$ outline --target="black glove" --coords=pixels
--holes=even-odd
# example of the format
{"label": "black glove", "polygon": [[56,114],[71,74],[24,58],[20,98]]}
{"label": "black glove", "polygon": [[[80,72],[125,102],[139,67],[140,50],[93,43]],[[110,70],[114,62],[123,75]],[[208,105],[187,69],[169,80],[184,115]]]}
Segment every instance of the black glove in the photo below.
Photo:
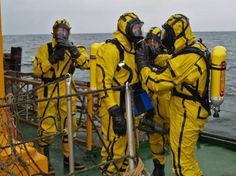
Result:
{"label": "black glove", "polygon": [[160,48],[157,48],[153,46],[149,46],[149,53],[151,61],[153,61],[160,53],[161,55],[161,51]]}
{"label": "black glove", "polygon": [[153,118],[155,114],[155,110],[153,109],[151,109],[147,111],[143,118],[145,118],[151,121],[153,121]]}
{"label": "black glove", "polygon": [[81,54],[76,46],[73,46],[69,48],[69,51],[71,55],[71,57],[76,59],[76,58],[80,57]]}
{"label": "black glove", "polygon": [[78,58],[81,54],[76,46],[72,45],[74,44],[68,40],[68,39],[61,36],[59,36],[58,35],[57,40],[58,45],[62,46],[69,50],[70,53],[72,58]]}
{"label": "black glove", "polygon": [[49,57],[49,62],[52,64],[54,64],[58,62],[59,60],[63,60],[64,59],[65,49],[63,48],[59,48],[56,46],[54,51],[53,52]]}
{"label": "black glove", "polygon": [[126,121],[124,117],[123,113],[121,109],[118,105],[114,105],[116,106],[112,106],[109,110],[109,113],[111,117],[112,115],[113,125],[113,129],[115,134],[120,135],[121,135],[121,136],[126,134]]}
{"label": "black glove", "polygon": [[135,58],[138,69],[138,71],[141,71],[142,68],[146,66],[150,66],[150,57],[149,55],[150,49],[146,43],[147,42],[143,41],[142,42],[137,45],[136,44],[135,51]]}
{"label": "black glove", "polygon": [[68,49],[72,47],[73,47],[73,43],[71,42],[66,38],[62,36],[57,36],[56,40],[59,46],[62,46]]}

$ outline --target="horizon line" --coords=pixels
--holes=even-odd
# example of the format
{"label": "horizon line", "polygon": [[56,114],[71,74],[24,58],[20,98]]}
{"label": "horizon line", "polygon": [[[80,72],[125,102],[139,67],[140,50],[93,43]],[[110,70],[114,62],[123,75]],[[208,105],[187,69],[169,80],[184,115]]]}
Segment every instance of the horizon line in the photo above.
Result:
{"label": "horizon line", "polygon": [[[17,33],[13,34],[3,34],[3,36],[7,36],[22,35],[52,35],[49,33],[33,33],[29,34],[25,33]],[[73,33],[70,35],[85,34],[113,34],[113,32],[100,32],[90,33],[83,32],[79,33]],[[236,32],[236,31],[226,30],[222,30],[224,31],[193,31],[193,33],[203,33],[218,32]]]}

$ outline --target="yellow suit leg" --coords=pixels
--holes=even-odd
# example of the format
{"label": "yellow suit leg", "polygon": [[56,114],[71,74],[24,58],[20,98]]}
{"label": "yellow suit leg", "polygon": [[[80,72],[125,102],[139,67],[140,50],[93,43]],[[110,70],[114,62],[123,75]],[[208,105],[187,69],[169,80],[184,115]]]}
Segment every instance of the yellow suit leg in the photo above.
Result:
{"label": "yellow suit leg", "polygon": [[[170,94],[169,92],[165,92],[165,93],[157,95],[158,94],[154,94],[152,97],[153,101],[155,106],[156,114],[154,117],[154,121],[155,123],[165,127],[167,129],[169,129],[169,106]],[[152,156],[153,160],[156,159],[160,162],[161,165],[165,164],[165,146],[168,141],[168,134],[164,135],[158,134],[159,133],[155,133],[153,134],[149,134],[149,142],[152,153]]]}
{"label": "yellow suit leg", "polygon": [[201,175],[202,173],[195,158],[195,148],[199,135],[200,130],[202,129],[207,119],[202,119],[197,117],[197,111],[195,107],[191,107],[190,104],[195,102],[189,102],[188,100],[184,100],[180,98],[174,97],[174,101],[171,101],[171,109],[170,132],[170,142],[171,146],[172,164],[172,171],[175,175],[192,176]]}
{"label": "yellow suit leg", "polygon": [[[40,123],[38,129],[38,135],[39,137],[43,137],[56,134],[57,130],[58,117],[57,114],[57,100],[51,100],[47,101],[39,102],[38,105],[37,113],[39,118],[40,118]],[[57,95],[56,92],[57,89],[55,85],[51,85],[47,88],[42,88],[38,90],[38,98],[41,99],[49,97],[52,97]],[[51,144],[54,138],[54,136],[50,136],[52,137],[47,137],[40,140],[39,141],[38,143],[40,147],[45,147]]]}
{"label": "yellow suit leg", "polygon": [[[160,162],[161,165],[165,164],[165,145],[168,139],[167,140],[167,135],[162,135],[157,133],[153,133],[148,135],[149,139],[149,142],[152,153],[152,156],[153,160],[156,159]],[[165,126],[163,121],[158,115],[154,116],[154,120],[157,124]]]}
{"label": "yellow suit leg", "polygon": [[[105,105],[103,104],[99,110],[101,119],[103,137],[106,148],[103,146],[101,151],[102,163],[106,162],[110,160],[119,158],[127,155],[127,135],[123,136],[117,136],[113,131],[113,125],[112,118],[109,114],[107,110]],[[113,164],[113,163],[105,165],[101,167],[102,173],[102,175],[111,175],[118,171],[123,173],[126,169],[128,165],[128,161],[123,159]]]}

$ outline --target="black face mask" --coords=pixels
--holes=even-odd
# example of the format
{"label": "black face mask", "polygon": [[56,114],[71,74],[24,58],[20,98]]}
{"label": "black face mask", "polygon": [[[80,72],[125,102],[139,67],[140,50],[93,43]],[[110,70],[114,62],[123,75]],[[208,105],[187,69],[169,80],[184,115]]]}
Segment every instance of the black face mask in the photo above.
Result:
{"label": "black face mask", "polygon": [[133,33],[132,28],[133,28],[133,24],[134,26],[136,22],[136,24],[138,23],[142,23],[142,24],[144,23],[139,20],[140,19],[135,18],[133,19],[127,24],[126,31],[126,36],[128,40],[136,45],[138,42],[144,39],[143,34],[141,28],[138,32],[137,30],[136,33]]}
{"label": "black face mask", "polygon": [[166,33],[165,37],[161,40],[162,44],[169,52],[173,52],[174,51],[175,35],[173,29],[167,25],[163,25],[163,29],[164,28]]}
{"label": "black face mask", "polygon": [[166,37],[163,39],[162,40],[162,44],[168,51],[172,51],[173,49],[173,41],[170,40],[170,38]]}
{"label": "black face mask", "polygon": [[137,37],[133,37],[129,40],[135,44],[133,45],[135,45],[143,40],[145,38],[142,36],[135,36]]}
{"label": "black face mask", "polygon": [[155,48],[157,47],[151,46],[149,44],[149,47],[150,59],[154,61],[154,60],[161,52],[160,48]]}

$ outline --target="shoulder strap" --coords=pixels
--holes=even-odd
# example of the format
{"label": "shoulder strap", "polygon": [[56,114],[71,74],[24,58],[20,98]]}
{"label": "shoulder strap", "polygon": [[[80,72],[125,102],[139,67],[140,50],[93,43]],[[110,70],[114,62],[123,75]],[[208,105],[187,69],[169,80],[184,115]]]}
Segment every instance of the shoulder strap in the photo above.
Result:
{"label": "shoulder strap", "polygon": [[114,39],[110,39],[106,40],[106,43],[111,43],[115,45],[119,51],[120,59],[120,61],[117,68],[117,71],[119,71],[120,67],[119,68],[119,64],[122,64],[124,60],[124,51],[121,46],[119,42],[115,37]]}
{"label": "shoulder strap", "polygon": [[50,43],[47,43],[48,51],[49,56],[53,53],[52,42],[48,42]]}
{"label": "shoulder strap", "polygon": [[129,75],[128,80],[127,78],[127,82],[131,82],[133,77],[132,69],[125,64],[124,59],[124,49],[117,39],[115,37],[114,39],[106,40],[106,43],[110,43],[109,42],[115,45],[117,48],[119,52],[120,58],[120,60],[116,68],[116,71],[119,72],[121,68],[122,67],[127,70],[128,70],[130,74]]}
{"label": "shoulder strap", "polygon": [[183,88],[184,86],[192,95],[196,101],[200,102],[200,103],[203,107],[205,109],[209,112],[207,113],[210,113],[210,106],[209,101],[208,88],[208,83],[206,83],[207,85],[206,85],[207,87],[205,92],[206,92],[204,96],[202,98],[197,91],[193,89],[188,85],[184,82],[183,84]]}
{"label": "shoulder strap", "polygon": [[174,54],[173,53],[173,57],[175,57],[179,55],[191,53],[193,53],[197,54],[205,59],[208,59],[210,55],[209,51],[207,50],[203,51],[196,47],[195,47],[190,46],[186,47],[178,52]]}

